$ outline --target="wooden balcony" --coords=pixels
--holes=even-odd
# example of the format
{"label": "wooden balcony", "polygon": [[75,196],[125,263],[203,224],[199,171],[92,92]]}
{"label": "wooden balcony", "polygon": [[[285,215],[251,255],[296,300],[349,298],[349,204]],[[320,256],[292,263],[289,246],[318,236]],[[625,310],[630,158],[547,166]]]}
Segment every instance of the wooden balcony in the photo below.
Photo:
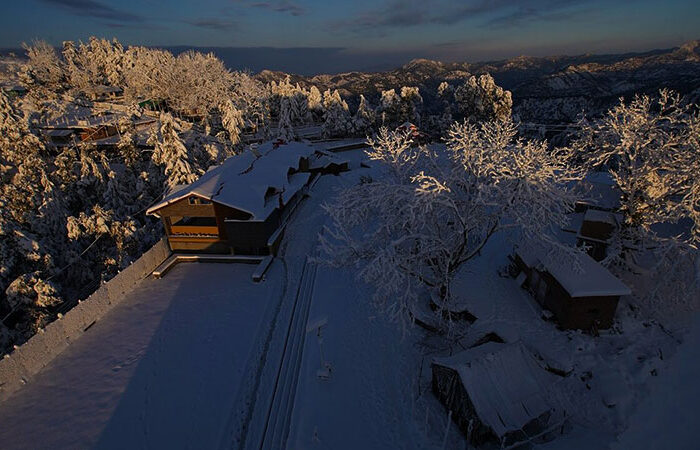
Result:
{"label": "wooden balcony", "polygon": [[181,235],[192,237],[196,237],[200,236],[205,237],[214,237],[218,238],[219,234],[218,226],[194,226],[178,225],[174,225],[169,228],[171,228],[171,236],[175,237]]}

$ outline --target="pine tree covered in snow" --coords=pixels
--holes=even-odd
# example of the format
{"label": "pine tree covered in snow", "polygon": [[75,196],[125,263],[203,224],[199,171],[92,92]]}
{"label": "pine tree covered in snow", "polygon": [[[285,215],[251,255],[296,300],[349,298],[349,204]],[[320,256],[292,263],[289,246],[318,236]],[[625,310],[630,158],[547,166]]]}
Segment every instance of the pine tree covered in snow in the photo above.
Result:
{"label": "pine tree covered in snow", "polygon": [[311,111],[309,109],[308,93],[302,89],[297,85],[292,98],[293,123],[296,125],[305,125],[311,123],[312,121]]}
{"label": "pine tree covered in snow", "polygon": [[407,87],[405,86],[401,88],[401,120],[410,122],[416,125],[420,125],[421,121],[421,112],[423,103],[423,99],[419,91],[418,87]]}
{"label": "pine tree covered in snow", "polygon": [[153,156],[153,161],[157,164],[162,165],[167,179],[166,183],[171,189],[178,185],[190,184],[198,178],[198,175],[190,162],[190,157],[187,149],[178,135],[179,126],[171,115],[167,113],[161,113],[160,118],[160,128],[159,137],[156,141]]}
{"label": "pine tree covered in snow", "polygon": [[313,123],[318,123],[322,121],[324,112],[323,101],[323,97],[319,89],[315,86],[311,86],[308,96],[308,108],[312,116]]}
{"label": "pine tree covered in snow", "polygon": [[380,101],[376,111],[377,118],[381,126],[384,126],[393,129],[397,127],[403,123],[401,119],[401,99],[394,89],[382,91]]}
{"label": "pine tree covered in snow", "polygon": [[280,109],[277,136],[277,138],[287,142],[293,141],[295,137],[294,127],[293,129],[291,114],[292,116],[292,107],[293,97],[282,97],[280,103]]}
{"label": "pine tree covered in snow", "polygon": [[333,91],[328,90],[324,92],[323,100],[324,108],[324,122],[322,126],[322,135],[327,138],[340,137],[345,137],[352,131],[352,121],[347,103],[341,97],[337,90]]}
{"label": "pine tree covered in snow", "polygon": [[228,134],[229,141],[234,148],[240,144],[240,137],[241,131],[244,125],[243,114],[233,103],[230,99],[222,103],[219,107],[221,114],[222,125]]}
{"label": "pine tree covered in snow", "polygon": [[357,136],[364,136],[371,134],[375,120],[374,110],[368,105],[365,95],[360,94],[360,102],[352,122],[353,134]]}

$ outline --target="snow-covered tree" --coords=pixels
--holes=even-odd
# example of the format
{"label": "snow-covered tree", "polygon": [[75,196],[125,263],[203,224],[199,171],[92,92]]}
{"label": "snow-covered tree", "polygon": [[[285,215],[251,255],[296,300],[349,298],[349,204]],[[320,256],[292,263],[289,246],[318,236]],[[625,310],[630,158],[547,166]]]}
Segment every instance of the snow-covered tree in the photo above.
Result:
{"label": "snow-covered tree", "polygon": [[116,39],[111,41],[94,37],[90,37],[87,43],[80,43],[76,45],[71,41],[64,42],[62,53],[66,66],[66,70],[71,85],[78,90],[85,91],[95,86],[106,85],[121,87],[124,83],[124,49]]}
{"label": "snow-covered tree", "polygon": [[511,117],[512,105],[512,99],[510,91],[505,90],[497,85],[492,76],[488,74],[484,74],[479,77],[472,76],[461,85],[456,88],[454,92],[454,96],[457,107],[460,113],[467,119],[479,122],[484,121],[497,120],[506,121]]}
{"label": "snow-covered tree", "polygon": [[401,120],[410,122],[420,126],[421,115],[421,111],[423,103],[423,99],[419,91],[419,87],[407,87],[405,86],[401,88]]}
{"label": "snow-covered tree", "polygon": [[234,104],[229,98],[219,106],[219,108],[221,115],[222,124],[228,135],[229,141],[234,148],[240,144],[240,137],[241,131],[244,126],[243,114]]}
{"label": "snow-covered tree", "polygon": [[371,133],[375,119],[374,111],[368,104],[363,94],[360,94],[360,103],[352,121],[353,134],[360,136],[365,136]]}
{"label": "snow-covered tree", "polygon": [[302,89],[297,85],[291,102],[292,108],[292,120],[295,125],[304,125],[309,124],[312,120],[311,112],[309,106],[308,93]]}
{"label": "snow-covered tree", "polygon": [[[698,285],[698,275],[693,265],[700,242],[700,146],[700,117],[692,105],[684,104],[679,96],[664,89],[654,100],[646,95],[637,96],[629,103],[621,102],[597,122],[582,121],[580,137],[572,144],[589,169],[609,171],[621,193],[620,210],[624,218],[609,248],[606,263],[636,272],[659,277],[657,288],[647,295],[655,296],[663,292],[672,297],[687,299]],[[678,289],[663,290],[661,285]]]}
{"label": "snow-covered tree", "polygon": [[308,108],[312,116],[313,123],[319,123],[323,118],[324,107],[323,106],[323,97],[319,89],[315,86],[311,86],[308,96]]}
{"label": "snow-covered tree", "polygon": [[63,64],[59,58],[54,48],[44,41],[36,41],[29,45],[24,45],[28,60],[26,64],[22,67],[19,74],[21,80],[30,91],[38,89],[40,90],[41,95],[50,95],[55,97],[57,93],[62,92],[66,86],[66,75]]}
{"label": "snow-covered tree", "polygon": [[397,127],[403,123],[401,119],[401,99],[394,89],[382,91],[376,115],[378,120],[382,126],[385,126],[392,129]]}
{"label": "snow-covered tree", "polygon": [[492,121],[478,126],[467,123],[454,125],[447,140],[446,157],[434,154],[426,148],[414,146],[408,133],[392,132],[382,129],[376,139],[370,139],[368,157],[384,164],[388,171],[384,178],[356,185],[342,192],[333,203],[325,206],[332,223],[320,237],[325,262],[333,265],[360,264],[359,276],[376,288],[376,299],[381,307],[393,317],[406,317],[418,301],[435,295],[446,309],[454,301],[450,283],[456,271],[479,255],[480,251],[495,233],[508,229],[517,236],[557,252],[573,251],[562,247],[550,233],[553,225],[563,225],[575,199],[565,187],[572,173],[568,167],[568,154],[548,149],[546,142],[516,140],[516,126],[510,121]]}
{"label": "snow-covered tree", "polygon": [[442,135],[446,133],[454,122],[452,107],[454,96],[454,89],[450,84],[444,81],[438,86],[438,97],[442,103],[442,113],[437,118],[434,128]]}
{"label": "snow-covered tree", "polygon": [[277,137],[287,142],[293,141],[295,137],[294,127],[293,129],[291,114],[292,116],[292,107],[293,97],[282,97],[280,103],[280,109],[278,126]]}
{"label": "snow-covered tree", "polygon": [[328,90],[324,92],[323,102],[324,106],[324,122],[322,126],[322,132],[323,136],[328,138],[337,137],[345,137],[352,131],[352,121],[347,103],[341,97],[337,89],[332,91]]}
{"label": "snow-covered tree", "polygon": [[152,158],[155,163],[164,167],[164,171],[167,178],[166,184],[171,188],[178,185],[189,184],[195,181],[198,177],[194,167],[192,166],[188,152],[178,133],[179,127],[172,116],[167,113],[161,113],[160,118],[161,123],[159,137],[155,142],[154,152]]}

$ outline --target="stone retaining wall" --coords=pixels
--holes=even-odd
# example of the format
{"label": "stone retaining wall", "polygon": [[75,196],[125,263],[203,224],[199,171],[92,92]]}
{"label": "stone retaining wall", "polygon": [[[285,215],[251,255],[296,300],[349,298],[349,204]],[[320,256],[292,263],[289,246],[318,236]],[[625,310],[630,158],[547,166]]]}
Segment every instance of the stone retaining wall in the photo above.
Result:
{"label": "stone retaining wall", "polygon": [[22,345],[0,360],[0,403],[28,382],[30,378],[42,369],[113,307],[121,302],[127,293],[131,291],[137,283],[146,277],[172,253],[165,238],[156,244],[128,267],[102,286],[90,296],[78,304],[64,315],[48,325]]}

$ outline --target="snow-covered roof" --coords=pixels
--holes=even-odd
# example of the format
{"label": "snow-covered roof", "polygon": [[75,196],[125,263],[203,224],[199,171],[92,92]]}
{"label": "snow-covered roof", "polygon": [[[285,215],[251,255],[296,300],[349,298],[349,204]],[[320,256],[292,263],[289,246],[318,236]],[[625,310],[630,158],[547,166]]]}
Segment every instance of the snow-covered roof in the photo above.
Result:
{"label": "snow-covered roof", "polygon": [[298,169],[300,159],[310,157],[315,150],[308,144],[293,142],[276,148],[270,143],[259,146],[255,153],[249,150],[229,158],[221,165],[209,171],[193,183],[181,189],[168,194],[162,201],[148,209],[147,213],[152,214],[163,207],[193,195],[252,214],[251,220],[265,220],[280,203],[276,201],[266,201],[266,194],[271,187],[281,194],[282,202],[285,203],[306,184],[310,176],[310,173],[296,173],[288,177],[289,168]]}
{"label": "snow-covered roof", "polygon": [[590,209],[585,212],[584,221],[589,222],[597,222],[604,223],[612,225],[616,225],[616,220],[615,216],[610,212]]}
{"label": "snow-covered roof", "polygon": [[549,255],[544,248],[535,248],[531,245],[517,246],[516,252],[528,267],[536,267],[541,264],[562,286],[572,298],[583,297],[610,296],[622,296],[631,294],[631,290],[621,281],[603,266],[585,253],[577,252],[572,256],[575,260],[565,263]]}
{"label": "snow-covered roof", "polygon": [[503,438],[507,433],[519,430],[532,421],[548,411],[564,413],[550,403],[545,394],[552,381],[551,376],[538,365],[533,356],[520,342],[509,344],[489,342],[446,358],[434,358],[433,363],[453,369],[458,373],[480,420],[492,430],[499,438]]}
{"label": "snow-covered roof", "polygon": [[607,172],[594,172],[587,175],[582,182],[583,192],[584,197],[582,201],[604,209],[614,210],[620,207],[620,203],[621,193],[614,180],[611,174]]}
{"label": "snow-covered roof", "polygon": [[123,90],[119,87],[113,86],[100,85],[91,86],[85,89],[90,93],[100,94],[117,93],[121,93]]}
{"label": "snow-covered roof", "polygon": [[54,137],[66,137],[72,135],[74,132],[74,130],[68,129],[49,129],[44,132],[45,136]]}

